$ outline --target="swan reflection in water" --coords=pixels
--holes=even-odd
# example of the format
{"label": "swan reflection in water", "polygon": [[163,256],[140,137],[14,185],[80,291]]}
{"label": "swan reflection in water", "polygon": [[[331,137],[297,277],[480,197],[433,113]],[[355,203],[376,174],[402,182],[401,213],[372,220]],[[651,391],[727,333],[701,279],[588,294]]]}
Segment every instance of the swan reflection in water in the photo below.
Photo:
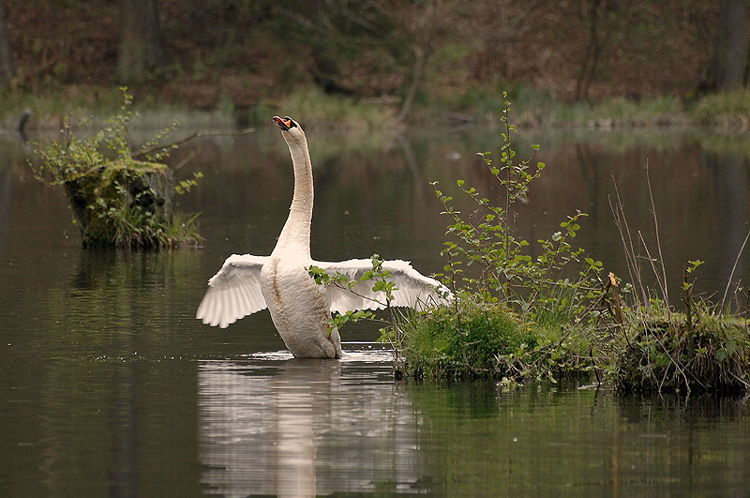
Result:
{"label": "swan reflection in water", "polygon": [[378,483],[388,483],[417,492],[413,485],[420,480],[421,461],[418,451],[418,418],[404,393],[393,383],[390,365],[385,361],[375,363],[362,361],[362,354],[347,353],[341,361],[251,359],[246,362],[229,360],[201,361],[199,368],[199,406],[200,460],[206,468],[201,479],[208,491],[230,497],[263,494],[282,496],[312,496],[340,491],[353,492],[374,491]]}

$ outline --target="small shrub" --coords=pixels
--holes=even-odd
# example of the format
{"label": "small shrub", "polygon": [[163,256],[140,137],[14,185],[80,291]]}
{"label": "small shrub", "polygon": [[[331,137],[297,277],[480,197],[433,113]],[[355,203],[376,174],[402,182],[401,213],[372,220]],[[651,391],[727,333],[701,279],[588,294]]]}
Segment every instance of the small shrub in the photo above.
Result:
{"label": "small shrub", "polygon": [[581,325],[586,318],[594,317],[592,304],[601,298],[602,288],[597,278],[602,264],[584,256],[584,250],[572,247],[571,242],[580,228],[579,221],[585,214],[578,212],[560,224],[560,230],[547,239],[537,241],[541,250],[536,259],[528,254],[529,242],[515,236],[512,226],[516,219],[515,203],[528,194],[530,184],[542,174],[545,164],[518,160],[510,142],[515,129],[509,122],[510,103],[504,93],[502,121],[505,127],[500,155],[496,164],[489,153],[480,154],[489,172],[506,194],[497,206],[463,180],[457,180],[457,188],[475,204],[476,209],[467,215],[454,208],[453,198],[434,185],[436,194],[451,222],[447,227],[444,254],[450,259],[442,276],[445,285],[454,290],[454,305],[428,314],[411,316],[404,323],[384,332],[385,337],[398,337],[393,343],[398,358],[403,357],[405,371],[415,375],[455,378],[480,376],[509,378],[513,382],[529,377],[553,379],[576,370],[583,371],[591,368],[590,355],[583,354],[568,325],[572,322]]}
{"label": "small shrub", "polygon": [[[478,295],[489,293],[503,300],[517,312],[532,315],[560,316],[569,319],[581,319],[587,315],[591,303],[601,296],[601,286],[598,277],[602,263],[585,256],[583,249],[573,247],[572,242],[581,228],[580,223],[587,214],[578,212],[559,224],[560,230],[552,234],[550,238],[538,240],[539,255],[535,258],[528,254],[529,242],[516,236],[513,227],[517,217],[516,203],[527,196],[532,182],[542,174],[544,163],[532,163],[533,154],[529,159],[518,161],[511,142],[511,135],[515,130],[509,119],[510,103],[506,98],[502,120],[505,126],[499,159],[493,159],[489,152],[480,154],[493,178],[505,194],[497,206],[463,180],[457,180],[457,188],[475,204],[475,210],[467,214],[454,207],[454,198],[444,192],[434,183],[436,195],[444,206],[443,214],[451,219],[446,231],[447,239],[443,253],[450,258],[444,276],[446,285],[455,289],[465,286]],[[535,152],[539,146],[533,146]]]}

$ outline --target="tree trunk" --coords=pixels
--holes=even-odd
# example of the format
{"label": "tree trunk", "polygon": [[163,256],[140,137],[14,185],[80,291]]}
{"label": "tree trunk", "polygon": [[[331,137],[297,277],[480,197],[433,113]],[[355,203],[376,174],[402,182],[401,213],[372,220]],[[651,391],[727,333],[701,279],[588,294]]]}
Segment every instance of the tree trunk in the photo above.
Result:
{"label": "tree trunk", "polygon": [[748,58],[746,4],[747,0],[722,0],[718,26],[716,34],[714,49],[714,55],[709,67],[706,82],[708,89],[717,90],[729,90],[742,87],[744,83],[745,68]]}
{"label": "tree trunk", "polygon": [[117,75],[121,82],[142,82],[145,78],[149,71],[158,73],[164,65],[164,55],[159,28],[157,0],[121,0],[120,17],[120,31],[121,37],[119,50]]}
{"label": "tree trunk", "polygon": [[602,52],[602,42],[600,38],[599,21],[600,8],[603,6],[602,0],[591,0],[589,7],[589,30],[588,39],[585,56],[581,63],[574,96],[575,101],[579,101],[583,99],[588,99],[590,85],[596,76],[600,57]]}
{"label": "tree trunk", "polygon": [[4,2],[0,0],[0,85],[7,86],[14,73],[14,66],[9,38],[6,23]]}
{"label": "tree trunk", "polygon": [[396,122],[400,124],[405,122],[412,109],[414,99],[424,78],[428,60],[432,53],[434,37],[437,30],[439,21],[438,19],[441,0],[436,0],[427,5],[423,12],[423,21],[415,25],[417,43],[414,48],[414,63],[411,82],[401,108],[396,118]]}
{"label": "tree trunk", "polygon": [[427,61],[431,52],[431,48],[429,45],[425,47],[416,47],[415,62],[412,76],[412,80],[403,103],[400,111],[396,118],[397,123],[403,123],[411,111],[414,99],[424,77]]}

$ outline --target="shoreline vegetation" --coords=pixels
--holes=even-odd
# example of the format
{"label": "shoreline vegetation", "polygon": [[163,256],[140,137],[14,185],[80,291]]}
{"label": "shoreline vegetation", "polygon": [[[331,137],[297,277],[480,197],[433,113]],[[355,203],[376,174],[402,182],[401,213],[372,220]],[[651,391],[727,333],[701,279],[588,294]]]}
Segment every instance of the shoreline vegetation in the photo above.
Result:
{"label": "shoreline vegetation", "polygon": [[[136,99],[133,108],[140,116],[138,127],[142,129],[160,129],[179,121],[183,129],[240,129],[264,124],[269,116],[281,112],[304,116],[307,128],[347,132],[367,132],[409,128],[413,126],[441,127],[483,125],[501,126],[498,116],[502,113],[502,92],[479,88],[466,90],[463,95],[451,101],[439,100],[415,105],[411,117],[404,123],[398,119],[398,102],[383,98],[360,98],[327,94],[315,87],[300,90],[272,101],[262,101],[250,108],[237,108],[229,101],[223,101],[214,109],[202,109],[161,103],[150,98]],[[646,97],[637,99],[620,96],[593,102],[566,102],[528,88],[519,88],[508,97],[514,102],[516,124],[519,128],[582,129],[598,129],[605,130],[643,128],[678,129],[688,127],[698,127],[725,134],[743,134],[750,130],[750,89],[716,93],[690,99],[667,96]],[[7,103],[0,108],[0,130],[8,133],[19,128],[22,120],[25,133],[56,131],[60,129],[66,116],[93,116],[89,126],[97,126],[119,107],[121,94],[117,88],[84,87],[72,86],[64,90],[47,92],[37,95],[8,91],[3,99]]]}
{"label": "shoreline vegetation", "polygon": [[[638,236],[641,227],[630,227],[618,193],[610,208],[620,234],[628,275],[607,273],[602,264],[573,243],[585,214],[579,211],[566,217],[548,239],[529,241],[515,238],[510,220],[516,220],[515,202],[525,197],[545,168],[543,163],[517,157],[511,136],[517,131],[510,121],[510,104],[506,94],[501,119],[501,144],[498,156],[483,152],[487,171],[506,195],[494,204],[460,178],[453,187],[433,184],[447,222],[443,254],[448,261],[439,277],[456,297],[452,304],[423,312],[395,313],[389,306],[396,288],[388,287],[388,276],[377,270],[377,256],[373,256],[373,273],[366,277],[382,290],[390,319],[381,331],[381,340],[394,348],[394,376],[447,381],[493,378],[509,389],[531,380],[558,382],[573,378],[589,378],[612,385],[618,392],[750,392],[750,323],[747,316],[750,290],[730,280],[718,304],[692,294],[702,261],[686,261],[678,294],[683,308],[672,306],[663,259],[657,214],[652,196],[653,228],[657,235],[654,247]],[[456,210],[452,194],[469,197],[476,209],[463,212]],[[333,326],[376,317],[351,314],[333,317]],[[654,288],[643,282],[655,279]],[[649,174],[645,176],[651,193]]]}

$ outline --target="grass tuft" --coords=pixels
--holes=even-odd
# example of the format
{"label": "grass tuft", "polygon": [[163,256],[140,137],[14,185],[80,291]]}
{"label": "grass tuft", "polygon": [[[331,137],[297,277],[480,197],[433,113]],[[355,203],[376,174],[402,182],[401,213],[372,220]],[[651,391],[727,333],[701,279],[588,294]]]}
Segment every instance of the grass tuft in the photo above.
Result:
{"label": "grass tuft", "polygon": [[696,105],[693,112],[696,118],[701,124],[732,130],[747,130],[750,126],[750,89],[741,89],[732,91],[713,94],[703,97]]}
{"label": "grass tuft", "polygon": [[667,313],[667,307],[662,304],[653,307],[639,326],[632,329],[630,341],[622,345],[615,363],[614,378],[615,385],[620,391],[671,392],[688,391],[711,392],[743,392],[750,389],[750,334],[743,320],[712,312],[708,304],[702,303],[694,308],[695,321],[689,326],[686,314],[673,312]]}
{"label": "grass tuft", "polygon": [[[324,128],[336,131],[362,132],[386,128],[391,128],[395,126],[395,110],[386,102],[373,99],[356,99],[351,97],[331,96],[316,88],[302,89],[286,96],[274,106],[282,113],[303,118],[308,128]],[[267,114],[262,118],[267,121]],[[267,105],[262,107],[271,108]]]}
{"label": "grass tuft", "polygon": [[518,319],[497,303],[472,303],[462,302],[458,311],[445,307],[411,321],[404,328],[403,352],[408,359],[408,373],[413,375],[439,378],[454,379],[470,376],[487,376],[506,375],[498,370],[501,365],[497,358],[501,356],[509,357],[520,351],[532,349],[537,345],[536,335]]}

